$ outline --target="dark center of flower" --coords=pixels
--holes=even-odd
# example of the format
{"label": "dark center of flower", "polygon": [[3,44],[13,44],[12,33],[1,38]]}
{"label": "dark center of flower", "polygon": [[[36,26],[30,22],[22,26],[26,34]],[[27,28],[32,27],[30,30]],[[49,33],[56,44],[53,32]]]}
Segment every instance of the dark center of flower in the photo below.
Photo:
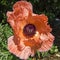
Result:
{"label": "dark center of flower", "polygon": [[30,37],[34,35],[36,31],[36,27],[32,24],[28,24],[23,28],[23,32],[25,35]]}

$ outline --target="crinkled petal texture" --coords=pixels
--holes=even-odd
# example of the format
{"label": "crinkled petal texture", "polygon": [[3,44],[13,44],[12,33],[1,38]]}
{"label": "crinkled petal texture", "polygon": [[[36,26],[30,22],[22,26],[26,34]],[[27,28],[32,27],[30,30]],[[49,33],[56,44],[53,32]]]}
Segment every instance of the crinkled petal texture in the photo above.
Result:
{"label": "crinkled petal texture", "polygon": [[[48,24],[48,20],[47,16],[46,16],[43,14],[37,15],[39,14],[34,14],[32,10],[32,6],[31,3],[24,1],[20,1],[16,2],[13,6],[13,11],[8,11],[7,14],[7,20],[11,26],[13,30],[14,34],[14,36],[9,37],[8,40],[8,50],[15,55],[21,59],[28,59],[29,56],[34,56],[34,55],[37,50],[41,52],[44,52],[50,50],[53,44],[54,38],[54,36],[50,33],[52,30]],[[30,24],[31,24],[35,26],[36,30],[36,31],[34,35],[35,36],[29,37],[29,34],[28,36],[23,33],[24,27],[29,24]]]}
{"label": "crinkled petal texture", "polygon": [[8,48],[10,52],[14,54],[21,59],[29,59],[27,58],[31,55],[32,57],[34,54],[34,52],[32,52],[30,47],[28,46],[24,46],[23,42],[21,42],[21,44],[22,50],[20,51],[18,50],[17,45],[16,46],[13,40],[14,36],[10,36],[12,37],[8,38]]}

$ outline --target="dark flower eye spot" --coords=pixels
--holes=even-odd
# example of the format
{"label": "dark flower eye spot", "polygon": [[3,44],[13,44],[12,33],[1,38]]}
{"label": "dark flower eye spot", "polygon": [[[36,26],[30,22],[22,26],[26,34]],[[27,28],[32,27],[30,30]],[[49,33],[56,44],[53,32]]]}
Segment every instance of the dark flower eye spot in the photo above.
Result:
{"label": "dark flower eye spot", "polygon": [[23,29],[23,33],[27,36],[33,36],[34,35],[36,31],[36,27],[32,24],[29,24],[25,25]]}

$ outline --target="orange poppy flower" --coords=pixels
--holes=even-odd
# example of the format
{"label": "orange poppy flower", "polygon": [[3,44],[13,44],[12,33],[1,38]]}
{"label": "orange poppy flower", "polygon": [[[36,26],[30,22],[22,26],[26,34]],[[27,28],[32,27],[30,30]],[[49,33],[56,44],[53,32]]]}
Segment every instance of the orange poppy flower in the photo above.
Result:
{"label": "orange poppy flower", "polygon": [[34,56],[34,55],[37,50],[41,52],[43,52],[47,51],[52,47],[54,39],[54,36],[50,33],[52,30],[48,24],[48,20],[47,16],[46,16],[43,14],[37,15],[39,14],[34,14],[33,11],[31,3],[24,1],[20,1],[16,2],[13,6],[13,11],[8,11],[7,14],[7,20],[11,26],[13,30],[14,34],[14,36],[9,37],[8,40],[8,50],[15,55],[21,59],[28,59],[29,56]]}

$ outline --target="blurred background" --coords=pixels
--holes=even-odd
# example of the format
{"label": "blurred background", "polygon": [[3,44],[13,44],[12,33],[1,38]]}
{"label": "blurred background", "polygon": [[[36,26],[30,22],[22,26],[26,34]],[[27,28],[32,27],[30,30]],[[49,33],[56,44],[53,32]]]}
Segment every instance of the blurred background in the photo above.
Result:
{"label": "blurred background", "polygon": [[[52,28],[52,32],[51,32],[55,37],[54,45],[52,46],[51,50],[50,50],[47,52],[42,53],[37,51],[37,52],[34,57],[31,57],[27,60],[60,60],[60,0],[25,0],[31,2],[33,6],[33,12],[38,14],[42,14],[42,13],[48,16],[49,20],[48,21],[50,25]],[[9,11],[13,10],[12,9],[13,4],[18,1],[21,1],[19,0],[0,0],[0,60],[21,60],[12,54],[10,53],[9,52],[7,48],[7,42],[8,36],[9,38],[12,34],[13,36],[13,34],[12,30],[10,26],[7,22],[6,12]]]}

